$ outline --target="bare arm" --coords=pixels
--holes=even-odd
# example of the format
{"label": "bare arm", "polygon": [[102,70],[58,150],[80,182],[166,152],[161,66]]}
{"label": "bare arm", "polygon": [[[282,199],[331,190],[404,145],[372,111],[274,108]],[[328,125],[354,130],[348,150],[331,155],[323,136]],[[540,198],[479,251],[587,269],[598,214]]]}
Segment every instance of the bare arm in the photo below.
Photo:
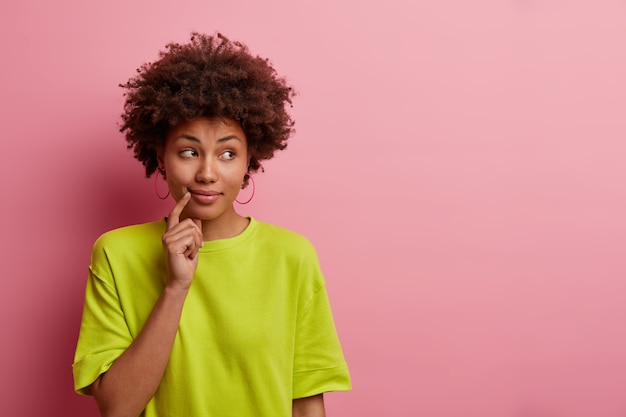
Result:
{"label": "bare arm", "polygon": [[177,291],[166,288],[154,307],[140,334],[121,356],[113,363],[109,370],[98,378],[92,386],[92,392],[103,417],[137,417],[157,390],[165,370],[176,334],[186,293],[182,291]]}
{"label": "bare arm", "polygon": [[92,385],[91,389],[103,417],[137,417],[143,410],[158,388],[165,370],[177,332],[185,300],[191,284],[198,260],[197,250],[202,244],[202,235],[199,222],[189,219],[179,222],[180,213],[189,200],[189,194],[179,200],[168,217],[167,229],[163,237],[163,245],[167,256],[168,272],[168,282],[164,290],[138,336],[126,350],[112,365],[108,371],[100,376]]}
{"label": "bare arm", "polygon": [[325,410],[323,398],[323,394],[319,394],[314,396],[303,398],[293,400],[292,417],[325,417]]}

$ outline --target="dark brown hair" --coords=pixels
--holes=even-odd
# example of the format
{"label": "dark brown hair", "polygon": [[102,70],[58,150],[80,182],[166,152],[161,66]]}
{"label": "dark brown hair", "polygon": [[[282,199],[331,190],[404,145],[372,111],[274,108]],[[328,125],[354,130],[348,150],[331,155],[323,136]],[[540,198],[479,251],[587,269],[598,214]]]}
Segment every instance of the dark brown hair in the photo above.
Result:
{"label": "dark brown hair", "polygon": [[245,45],[230,40],[220,34],[210,36],[193,32],[188,44],[169,43],[156,62],[144,64],[137,70],[138,74],[120,86],[126,89],[124,110],[120,131],[124,133],[129,149],[133,149],[134,155],[145,167],[146,177],[152,174],[158,169],[157,150],[164,146],[167,133],[174,125],[203,116],[230,118],[239,122],[247,138],[250,159],[249,172],[254,172],[261,168],[260,160],[272,159],[275,151],[285,149],[287,140],[294,133],[294,122],[286,110],[287,105],[291,106],[294,92],[284,79],[279,77],[269,61],[258,56],[253,56]]}

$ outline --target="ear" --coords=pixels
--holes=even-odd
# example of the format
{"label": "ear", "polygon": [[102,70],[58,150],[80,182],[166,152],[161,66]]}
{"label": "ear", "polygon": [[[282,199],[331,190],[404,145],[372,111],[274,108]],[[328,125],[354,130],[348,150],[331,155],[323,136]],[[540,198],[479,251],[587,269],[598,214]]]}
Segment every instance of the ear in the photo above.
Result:
{"label": "ear", "polygon": [[163,149],[161,148],[159,149],[157,149],[156,154],[158,166],[159,171],[163,172],[165,170],[164,166],[163,153]]}

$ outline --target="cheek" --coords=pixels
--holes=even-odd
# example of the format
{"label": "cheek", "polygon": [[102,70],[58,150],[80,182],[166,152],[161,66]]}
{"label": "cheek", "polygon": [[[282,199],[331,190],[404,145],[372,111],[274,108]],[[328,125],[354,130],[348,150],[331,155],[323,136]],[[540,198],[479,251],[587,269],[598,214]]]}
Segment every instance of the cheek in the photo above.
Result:
{"label": "cheek", "polygon": [[238,192],[243,184],[245,174],[247,172],[245,168],[243,169],[238,169],[237,171],[231,172],[229,176],[228,177],[228,181],[229,187],[230,187]]}
{"label": "cheek", "polygon": [[191,167],[174,160],[170,159],[165,161],[165,167],[167,174],[167,179],[173,182],[183,182],[188,181],[188,178],[193,175]]}
{"label": "cheek", "polygon": [[193,178],[189,176],[189,172],[178,169],[173,170],[171,169],[168,173],[167,178],[167,182],[171,193],[175,198],[177,200],[184,195],[187,190],[187,186],[193,182]]}
{"label": "cheek", "polygon": [[232,185],[233,186],[235,186],[242,183],[244,178],[245,172],[238,171],[236,172],[232,172],[228,177],[228,183]]}

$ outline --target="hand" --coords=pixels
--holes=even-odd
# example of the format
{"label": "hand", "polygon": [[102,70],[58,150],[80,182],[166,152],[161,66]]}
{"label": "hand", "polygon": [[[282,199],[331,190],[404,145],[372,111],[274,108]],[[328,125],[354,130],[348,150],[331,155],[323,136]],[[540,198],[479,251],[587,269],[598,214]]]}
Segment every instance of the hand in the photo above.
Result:
{"label": "hand", "polygon": [[162,237],[162,241],[165,253],[168,270],[168,286],[174,286],[179,289],[188,290],[191,284],[198,262],[198,249],[203,246],[203,238],[200,219],[187,218],[180,222],[180,216],[184,208],[190,200],[191,196],[188,191],[176,204],[168,216],[166,231]]}

